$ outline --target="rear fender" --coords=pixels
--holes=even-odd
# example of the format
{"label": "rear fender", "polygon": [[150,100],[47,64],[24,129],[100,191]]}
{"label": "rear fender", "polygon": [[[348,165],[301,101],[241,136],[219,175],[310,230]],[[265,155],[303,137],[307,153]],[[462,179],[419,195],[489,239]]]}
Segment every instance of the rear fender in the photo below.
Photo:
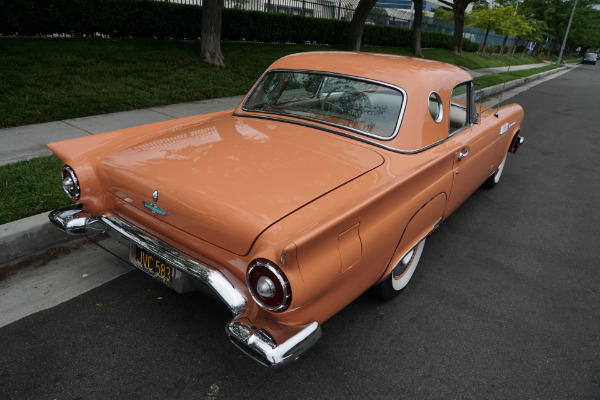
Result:
{"label": "rear fender", "polygon": [[400,239],[393,256],[382,275],[381,279],[385,278],[391,272],[398,261],[424,238],[440,226],[444,212],[447,198],[446,193],[439,193],[420,208],[409,221]]}

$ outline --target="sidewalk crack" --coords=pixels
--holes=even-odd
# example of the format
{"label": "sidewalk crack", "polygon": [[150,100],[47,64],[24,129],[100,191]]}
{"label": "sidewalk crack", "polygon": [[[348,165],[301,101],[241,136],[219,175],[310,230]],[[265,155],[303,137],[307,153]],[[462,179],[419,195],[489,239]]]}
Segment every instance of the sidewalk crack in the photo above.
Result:
{"label": "sidewalk crack", "polygon": [[67,120],[61,120],[60,122],[64,123],[72,127],[87,133],[87,134],[92,135],[95,133],[86,130],[82,128],[71,123],[67,122]]}

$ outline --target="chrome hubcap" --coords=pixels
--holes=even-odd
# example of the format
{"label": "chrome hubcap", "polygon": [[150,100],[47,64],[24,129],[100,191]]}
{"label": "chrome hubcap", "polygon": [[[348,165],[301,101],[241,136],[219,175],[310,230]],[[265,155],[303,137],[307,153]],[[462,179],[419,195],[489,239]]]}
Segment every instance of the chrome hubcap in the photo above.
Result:
{"label": "chrome hubcap", "polygon": [[402,258],[394,269],[392,273],[393,274],[393,278],[396,279],[400,278],[406,271],[410,265],[415,255],[416,251],[414,248]]}

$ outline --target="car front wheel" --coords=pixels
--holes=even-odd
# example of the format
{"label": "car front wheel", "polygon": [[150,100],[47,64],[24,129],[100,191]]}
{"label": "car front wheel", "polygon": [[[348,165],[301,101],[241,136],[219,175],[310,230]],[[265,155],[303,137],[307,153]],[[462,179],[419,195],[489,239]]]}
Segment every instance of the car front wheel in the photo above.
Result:
{"label": "car front wheel", "polygon": [[372,293],[379,298],[387,300],[395,297],[404,289],[410,280],[419,262],[425,243],[426,239],[424,238],[415,246],[400,260],[398,262],[390,274],[381,282],[372,288]]}

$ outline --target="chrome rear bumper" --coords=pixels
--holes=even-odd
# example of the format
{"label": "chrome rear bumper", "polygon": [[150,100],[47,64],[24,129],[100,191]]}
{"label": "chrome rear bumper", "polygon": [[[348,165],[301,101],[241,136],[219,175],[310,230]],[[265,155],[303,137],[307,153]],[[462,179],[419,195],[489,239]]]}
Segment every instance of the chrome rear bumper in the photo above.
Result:
{"label": "chrome rear bumper", "polygon": [[253,359],[268,367],[279,367],[295,360],[319,340],[321,333],[321,327],[316,321],[302,327],[288,327],[294,334],[284,342],[277,344],[265,330],[252,325],[249,319],[245,316],[247,308],[247,298],[220,272],[195,261],[114,216],[93,216],[81,209],[80,203],[50,212],[49,218],[52,223],[65,233],[72,235],[80,235],[105,231],[119,241],[125,244],[138,246],[167,260],[180,274],[193,279],[212,291],[233,313],[234,318],[226,327],[226,332],[233,344]]}

